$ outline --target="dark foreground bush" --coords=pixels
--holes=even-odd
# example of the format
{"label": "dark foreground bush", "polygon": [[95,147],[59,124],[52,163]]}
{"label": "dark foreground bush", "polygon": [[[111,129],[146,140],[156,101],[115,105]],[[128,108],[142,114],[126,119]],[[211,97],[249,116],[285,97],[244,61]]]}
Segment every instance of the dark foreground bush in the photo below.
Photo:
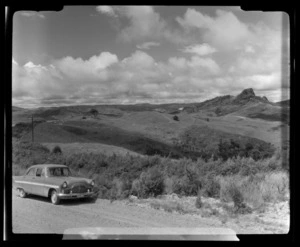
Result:
{"label": "dark foreground bush", "polygon": [[59,146],[55,146],[52,151],[52,153],[57,154],[57,153],[61,154],[62,152],[61,148]]}
{"label": "dark foreground bush", "polygon": [[147,197],[152,196],[156,197],[158,195],[162,194],[164,190],[164,177],[162,173],[158,168],[159,167],[153,167],[155,168],[150,168],[147,172],[143,172],[140,177],[141,190],[140,193],[141,197]]}

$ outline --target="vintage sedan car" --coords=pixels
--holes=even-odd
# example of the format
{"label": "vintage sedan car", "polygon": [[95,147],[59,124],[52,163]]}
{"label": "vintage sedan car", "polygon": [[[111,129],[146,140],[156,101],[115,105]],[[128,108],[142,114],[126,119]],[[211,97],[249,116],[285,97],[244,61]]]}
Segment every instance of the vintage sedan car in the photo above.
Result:
{"label": "vintage sedan car", "polygon": [[13,176],[13,187],[19,192],[19,196],[23,198],[30,194],[38,195],[50,198],[53,204],[59,204],[60,200],[64,199],[88,198],[92,201],[96,201],[98,196],[99,190],[92,179],[81,178],[72,176],[70,169],[66,165],[50,164],[43,164],[39,165],[35,165],[30,167],[23,176]]}

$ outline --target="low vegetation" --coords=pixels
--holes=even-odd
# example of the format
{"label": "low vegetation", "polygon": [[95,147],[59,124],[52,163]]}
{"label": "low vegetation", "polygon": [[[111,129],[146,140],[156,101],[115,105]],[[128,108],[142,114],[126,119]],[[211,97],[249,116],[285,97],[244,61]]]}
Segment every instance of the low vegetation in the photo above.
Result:
{"label": "low vegetation", "polygon": [[251,138],[235,134],[235,135],[212,129],[207,126],[202,126],[192,125],[180,134],[180,141],[176,143],[177,147],[184,152],[185,156],[187,156],[193,159],[200,157],[207,161],[209,158],[214,157],[214,159],[221,159],[225,161],[230,158],[243,157],[250,157],[255,160],[265,159],[270,157],[274,154],[275,148],[271,144],[255,138]]}
{"label": "low vegetation", "polygon": [[211,158],[207,161],[200,158],[195,161],[185,158],[177,160],[158,156],[144,156],[118,155],[107,156],[103,154],[85,153],[64,154],[58,151],[59,147],[54,148],[52,152],[41,144],[15,141],[13,145],[13,175],[21,175],[30,165],[45,163],[60,163],[68,166],[77,173],[94,179],[100,190],[100,197],[113,200],[127,198],[131,195],[141,198],[156,197],[160,195],[174,193],[180,196],[198,196],[195,207],[199,208],[203,207],[201,197],[218,198],[225,202],[232,201],[237,212],[251,212],[250,208],[260,208],[266,202],[287,200],[289,189],[289,183],[288,170],[282,164],[282,158],[279,152],[270,158],[262,159],[256,161],[250,157],[239,157],[229,158],[225,161]]}

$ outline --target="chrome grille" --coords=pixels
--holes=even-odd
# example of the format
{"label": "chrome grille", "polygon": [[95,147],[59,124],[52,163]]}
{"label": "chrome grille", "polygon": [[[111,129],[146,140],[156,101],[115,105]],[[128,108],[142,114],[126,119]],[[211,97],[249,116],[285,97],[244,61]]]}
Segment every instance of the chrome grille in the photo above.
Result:
{"label": "chrome grille", "polygon": [[83,185],[75,185],[72,189],[72,193],[86,193],[87,191],[87,187]]}

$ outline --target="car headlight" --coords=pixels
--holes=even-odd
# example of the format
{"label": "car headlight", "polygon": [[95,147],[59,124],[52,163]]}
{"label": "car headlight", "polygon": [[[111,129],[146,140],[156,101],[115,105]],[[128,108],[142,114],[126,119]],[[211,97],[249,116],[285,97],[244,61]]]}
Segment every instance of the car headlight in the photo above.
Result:
{"label": "car headlight", "polygon": [[95,185],[95,182],[92,180],[90,184],[93,186]]}
{"label": "car headlight", "polygon": [[66,188],[67,186],[67,182],[64,182],[62,185],[63,188]]}

